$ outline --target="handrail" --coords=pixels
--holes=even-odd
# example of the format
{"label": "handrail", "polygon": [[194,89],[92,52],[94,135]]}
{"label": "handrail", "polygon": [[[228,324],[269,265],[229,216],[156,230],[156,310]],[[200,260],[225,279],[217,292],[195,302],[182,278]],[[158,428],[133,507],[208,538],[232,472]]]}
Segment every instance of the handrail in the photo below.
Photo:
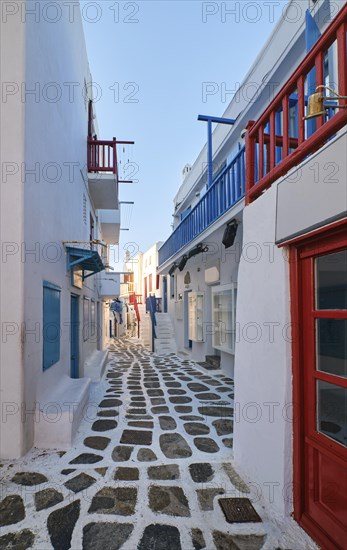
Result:
{"label": "handrail", "polygon": [[211,186],[200,200],[192,209],[186,217],[182,220],[159,250],[159,265],[161,265],[167,260],[174,255],[192,240],[202,233],[205,229],[219,218],[240,200],[244,197],[245,191],[245,145],[237,152],[229,163],[215,179]]}
{"label": "handrail", "polygon": [[[246,143],[246,204],[254,200],[275,181],[321,147],[337,132],[347,123],[347,109],[342,109],[336,113],[337,106],[329,102],[329,112],[327,116],[321,115],[309,125],[304,119],[307,107],[307,98],[305,94],[305,79],[312,70],[316,69],[316,86],[324,85],[324,57],[326,52],[335,41],[337,42],[338,60],[338,93],[343,96],[347,95],[346,35],[347,30],[347,5],[345,5],[330,25],[257,121],[249,121],[247,126]],[[290,125],[290,109],[293,109],[293,100],[291,96],[297,89],[297,101],[294,107],[294,132]],[[340,105],[347,105],[347,101],[341,98]]]}

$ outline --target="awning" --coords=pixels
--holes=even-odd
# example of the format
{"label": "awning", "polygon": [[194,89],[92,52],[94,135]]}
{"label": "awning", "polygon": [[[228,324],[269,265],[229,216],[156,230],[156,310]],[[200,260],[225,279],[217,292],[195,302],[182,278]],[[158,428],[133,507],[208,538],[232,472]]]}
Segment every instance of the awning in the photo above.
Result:
{"label": "awning", "polygon": [[[106,267],[103,262],[98,252],[90,249],[78,248],[68,246],[66,247],[67,255],[67,270],[70,271],[74,266],[78,266],[83,272],[82,277],[83,280],[92,275],[99,272],[103,271]],[[86,271],[89,274],[85,274]]]}

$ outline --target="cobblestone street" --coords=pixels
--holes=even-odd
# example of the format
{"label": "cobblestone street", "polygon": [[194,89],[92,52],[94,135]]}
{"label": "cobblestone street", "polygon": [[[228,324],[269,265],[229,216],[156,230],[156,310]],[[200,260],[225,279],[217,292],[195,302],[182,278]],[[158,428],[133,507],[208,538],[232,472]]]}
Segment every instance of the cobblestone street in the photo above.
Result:
{"label": "cobblestone street", "polygon": [[315,548],[303,534],[296,530],[295,524],[286,532],[268,518],[260,502],[253,500],[253,523],[240,516],[238,523],[229,523],[222,509],[223,498],[252,498],[249,488],[238,475],[232,465],[233,429],[233,381],[219,371],[209,372],[192,362],[174,356],[158,357],[148,352],[135,341],[122,340],[111,345],[106,373],[101,384],[93,384],[90,402],[73,447],[69,452],[33,450],[15,464],[7,462],[1,465],[1,495],[0,510],[1,524],[0,549],[82,550],[211,550],[306,549]]}

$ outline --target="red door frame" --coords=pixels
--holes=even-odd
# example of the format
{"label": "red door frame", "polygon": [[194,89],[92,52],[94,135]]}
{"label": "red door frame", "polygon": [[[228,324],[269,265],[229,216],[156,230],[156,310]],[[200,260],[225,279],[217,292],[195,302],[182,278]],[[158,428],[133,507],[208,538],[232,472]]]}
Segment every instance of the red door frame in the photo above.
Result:
{"label": "red door frame", "polygon": [[320,229],[309,235],[297,238],[290,243],[290,253],[289,257],[290,263],[291,312],[293,332],[293,356],[292,360],[293,376],[293,473],[294,518],[324,549],[329,550],[337,549],[333,542],[322,530],[320,526],[305,515],[304,503],[305,479],[304,441],[305,431],[304,390],[302,361],[303,363],[303,344],[301,327],[303,322],[302,292],[311,292],[311,289],[302,289],[303,278],[301,266],[301,259],[305,257],[311,257],[317,253],[331,252],[333,248],[340,248],[347,247],[347,221],[345,219]]}

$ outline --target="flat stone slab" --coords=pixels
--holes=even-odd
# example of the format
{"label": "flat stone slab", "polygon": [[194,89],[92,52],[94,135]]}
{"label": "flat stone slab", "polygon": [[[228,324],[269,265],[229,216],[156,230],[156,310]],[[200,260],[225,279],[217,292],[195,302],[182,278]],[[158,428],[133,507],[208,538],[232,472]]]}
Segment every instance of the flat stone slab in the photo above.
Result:
{"label": "flat stone slab", "polygon": [[259,550],[265,545],[266,535],[231,535],[218,531],[213,531],[213,538],[216,550]]}
{"label": "flat stone slab", "polygon": [[20,485],[27,486],[33,486],[41,484],[47,482],[48,480],[46,476],[40,473],[34,472],[17,472],[12,479],[13,482]]}
{"label": "flat stone slab", "polygon": [[160,446],[162,451],[167,458],[186,458],[192,456],[192,451],[185,439],[181,435],[177,433],[170,433],[166,434],[162,434],[160,437]]}
{"label": "flat stone slab", "polygon": [[65,483],[64,484],[66,488],[74,492],[75,493],[85,490],[91,486],[96,482],[96,479],[83,472],[82,473],[71,479]]}
{"label": "flat stone slab", "polygon": [[160,416],[159,418],[160,428],[163,430],[173,430],[177,428],[177,424],[174,418],[173,418],[169,416]]}
{"label": "flat stone slab", "polygon": [[71,542],[72,536],[75,526],[80,514],[80,501],[78,500],[64,507],[54,511],[48,516],[47,525],[49,536],[54,550],[69,550],[71,547]]}
{"label": "flat stone slab", "polygon": [[164,392],[160,389],[149,389],[147,392],[148,396],[153,397],[160,397],[164,396]]}
{"label": "flat stone slab", "polygon": [[110,438],[102,437],[94,436],[96,437],[87,437],[84,441],[84,445],[93,449],[100,450],[105,450],[109,444],[111,440]]}
{"label": "flat stone slab", "polygon": [[161,405],[163,406],[156,406],[151,408],[151,412],[154,414],[160,414],[169,413],[169,408],[167,406]]}
{"label": "flat stone slab", "polygon": [[33,547],[35,538],[34,534],[29,529],[25,529],[21,531],[14,533],[9,533],[6,535],[0,537],[0,550],[26,550]]}
{"label": "flat stone slab", "polygon": [[170,395],[186,395],[187,392],[185,390],[181,389],[177,389],[173,388],[174,389],[169,389],[167,393]]}
{"label": "flat stone slab", "polygon": [[0,503],[0,527],[15,524],[21,521],[25,518],[25,511],[24,504],[22,498],[18,495],[10,495],[4,498]]}
{"label": "flat stone slab", "polygon": [[137,415],[142,415],[140,416],[146,415],[147,411],[145,408],[130,408],[127,410],[128,414]]}
{"label": "flat stone slab", "polygon": [[134,526],[130,524],[112,523],[103,523],[90,523],[83,528],[83,535],[82,550],[120,550],[130,536],[134,528]]}
{"label": "flat stone slab", "polygon": [[157,460],[157,457],[154,452],[150,449],[143,448],[145,449],[140,449],[137,455],[137,460],[140,462],[152,462]]}
{"label": "flat stone slab", "polygon": [[198,450],[208,453],[215,453],[219,451],[220,450],[218,445],[217,444],[214,440],[210,438],[201,437],[197,437],[194,439],[194,443]]}
{"label": "flat stone slab", "polygon": [[222,463],[223,467],[230,480],[237,490],[238,489],[240,492],[245,493],[250,493],[250,490],[248,486],[242,479],[235,470],[230,463]]}
{"label": "flat stone slab", "polygon": [[77,457],[69,462],[69,464],[94,464],[103,460],[103,456],[90,453],[82,453]]}
{"label": "flat stone slab", "polygon": [[165,398],[159,397],[154,397],[156,398],[151,398],[151,403],[153,406],[162,405],[166,404],[166,402]]}
{"label": "flat stone slab", "polygon": [[201,530],[197,528],[192,528],[191,531],[192,542],[194,549],[195,550],[201,550],[206,548],[206,543],[203,534]]}
{"label": "flat stone slab", "polygon": [[222,441],[225,447],[229,448],[233,448],[233,439],[231,438],[226,438],[222,439]]}
{"label": "flat stone slab", "polygon": [[189,465],[189,471],[192,478],[194,482],[199,483],[205,483],[212,480],[214,476],[214,471],[210,463],[195,463]]}
{"label": "flat stone slab", "polygon": [[210,430],[210,429],[206,424],[202,424],[197,422],[190,422],[184,424],[184,428],[186,432],[190,435],[202,435],[209,434]]}
{"label": "flat stone slab", "polygon": [[154,480],[175,480],[180,478],[180,473],[178,465],[167,465],[153,466],[148,468],[148,475],[149,479]]}
{"label": "flat stone slab", "polygon": [[218,436],[227,435],[233,433],[233,420],[223,418],[213,421],[212,424],[216,431]]}
{"label": "flat stone slab", "polygon": [[165,385],[169,388],[181,388],[182,386],[183,385],[179,382],[174,381],[170,382],[171,381],[165,383]]}
{"label": "flat stone slab", "polygon": [[40,511],[56,505],[64,500],[64,498],[62,494],[53,488],[49,488],[36,493],[34,498],[35,500],[35,505],[36,511]]}
{"label": "flat stone slab", "polygon": [[187,385],[190,390],[197,393],[207,391],[209,391],[210,388],[207,386],[203,384],[192,382]]}
{"label": "flat stone slab", "polygon": [[254,507],[250,499],[242,497],[244,498],[222,498],[218,501],[221,508],[224,514],[225,518],[228,523],[256,523],[263,522]]}
{"label": "flat stone slab", "polygon": [[174,396],[169,398],[170,402],[174,404],[186,404],[192,402],[192,400],[190,397],[182,396]]}
{"label": "flat stone slab", "polygon": [[122,405],[122,401],[118,399],[104,399],[101,403],[100,401],[99,407],[103,408],[118,407]]}
{"label": "flat stone slab", "polygon": [[146,527],[141,540],[138,546],[138,550],[182,550],[179,530],[175,527],[167,525],[153,524]]}
{"label": "flat stone slab", "polygon": [[116,446],[113,451],[112,453],[112,457],[113,461],[118,462],[124,462],[129,460],[132,452],[133,451],[133,447],[125,446]]}
{"label": "flat stone slab", "polygon": [[183,491],[180,487],[158,486],[151,486],[149,489],[149,503],[150,507],[153,512],[161,513],[172,516],[183,517],[190,517],[190,513],[188,501]]}
{"label": "flat stone slab", "polygon": [[180,405],[176,405],[178,406],[175,406],[175,411],[179,413],[189,413],[193,410],[191,406]]}
{"label": "flat stone slab", "polygon": [[203,392],[205,393],[200,393],[196,394],[196,398],[202,401],[211,401],[220,400],[221,398],[221,396],[215,393],[209,392]]}
{"label": "flat stone slab", "polygon": [[138,430],[124,430],[121,438],[120,443],[126,444],[141,445],[152,445],[152,431]]}
{"label": "flat stone slab", "polygon": [[132,487],[105,487],[97,492],[93,498],[88,513],[110,514],[115,515],[128,516],[134,514],[137,500],[137,489]]}
{"label": "flat stone slab", "polygon": [[132,481],[139,480],[139,469],[137,468],[125,467],[118,467],[116,471],[114,477],[115,480],[119,480]]}
{"label": "flat stone slab", "polygon": [[229,417],[233,417],[234,413],[234,409],[232,407],[224,406],[220,407],[220,406],[213,407],[213,406],[204,405],[204,406],[198,408],[199,413],[204,416],[220,417],[222,418]]}
{"label": "flat stone slab", "polygon": [[212,511],[214,508],[214,500],[217,495],[223,495],[225,492],[223,488],[208,488],[206,489],[201,489],[196,491],[198,497],[199,505],[202,511]]}
{"label": "flat stone slab", "polygon": [[97,420],[93,423],[92,428],[92,430],[98,432],[103,432],[108,431],[117,427],[117,422],[113,420]]}
{"label": "flat stone slab", "polygon": [[[119,415],[119,412],[115,410],[109,409],[111,410],[102,410],[97,413],[97,416],[100,417],[115,417]],[[101,430],[95,430],[98,431],[103,431]]]}

